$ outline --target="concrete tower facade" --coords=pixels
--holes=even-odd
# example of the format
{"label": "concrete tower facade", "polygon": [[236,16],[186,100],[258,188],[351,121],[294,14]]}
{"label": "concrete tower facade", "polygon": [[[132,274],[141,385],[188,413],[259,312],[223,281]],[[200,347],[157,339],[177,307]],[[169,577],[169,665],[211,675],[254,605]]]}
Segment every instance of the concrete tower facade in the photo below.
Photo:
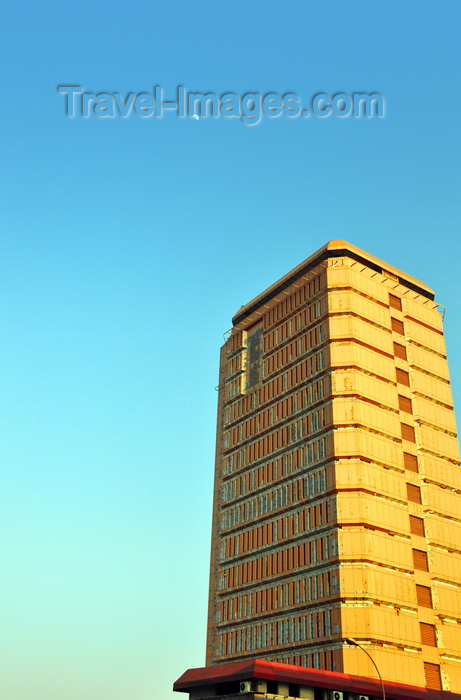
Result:
{"label": "concrete tower facade", "polygon": [[207,666],[254,658],[371,677],[377,674],[363,651],[344,642],[353,637],[374,657],[384,679],[461,693],[461,471],[440,311],[430,287],[340,239],[329,243],[239,310],[221,354],[207,652]]}

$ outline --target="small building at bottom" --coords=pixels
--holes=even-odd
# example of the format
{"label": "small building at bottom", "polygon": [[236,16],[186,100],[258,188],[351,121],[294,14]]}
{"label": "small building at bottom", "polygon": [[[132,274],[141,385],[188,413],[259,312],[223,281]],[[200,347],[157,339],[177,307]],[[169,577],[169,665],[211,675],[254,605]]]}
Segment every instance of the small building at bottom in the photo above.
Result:
{"label": "small building at bottom", "polygon": [[461,694],[406,684],[398,683],[359,676],[296,666],[257,659],[252,659],[222,665],[191,669],[187,670],[174,684],[174,690],[189,694],[189,700],[257,700],[261,699],[344,700],[411,700],[461,700]]}

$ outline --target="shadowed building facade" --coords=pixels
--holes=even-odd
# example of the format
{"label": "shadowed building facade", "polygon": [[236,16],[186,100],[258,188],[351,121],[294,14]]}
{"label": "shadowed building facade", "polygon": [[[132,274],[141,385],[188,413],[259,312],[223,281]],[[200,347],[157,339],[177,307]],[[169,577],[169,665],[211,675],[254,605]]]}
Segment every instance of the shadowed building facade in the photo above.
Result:
{"label": "shadowed building facade", "polygon": [[342,240],[333,240],[238,311],[221,353],[207,651],[207,665],[225,664],[250,658],[370,677],[377,675],[363,651],[344,642],[350,636],[371,653],[385,680],[461,693],[461,484],[458,447],[440,311],[430,287]]}

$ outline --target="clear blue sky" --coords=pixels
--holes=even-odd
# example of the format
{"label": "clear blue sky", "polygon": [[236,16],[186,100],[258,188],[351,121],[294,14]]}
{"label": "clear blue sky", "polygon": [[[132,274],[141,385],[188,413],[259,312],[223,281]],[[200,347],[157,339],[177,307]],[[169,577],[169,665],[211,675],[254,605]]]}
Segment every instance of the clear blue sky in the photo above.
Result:
{"label": "clear blue sky", "polygon": [[[459,2],[334,1],[224,2],[26,2],[20,1],[3,7],[0,44],[2,79],[1,138],[0,339],[0,521],[1,525],[0,696],[6,700],[173,700],[172,683],[186,668],[204,664],[218,350],[233,312],[331,238],[344,238],[431,285],[446,308],[446,334],[455,397],[460,407],[460,136]],[[297,93],[306,105],[315,93],[380,92],[386,100],[385,118],[264,118],[257,126],[246,126],[238,119],[179,119],[170,113],[161,118],[67,118],[58,85],[79,84],[88,92],[152,92],[155,84],[163,86],[168,100],[182,84],[191,92]]]}

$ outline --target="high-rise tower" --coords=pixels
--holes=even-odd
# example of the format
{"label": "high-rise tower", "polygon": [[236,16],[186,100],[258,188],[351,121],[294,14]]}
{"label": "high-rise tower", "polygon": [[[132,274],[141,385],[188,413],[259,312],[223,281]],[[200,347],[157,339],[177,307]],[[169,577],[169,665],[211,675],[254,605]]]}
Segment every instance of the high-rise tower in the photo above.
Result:
{"label": "high-rise tower", "polygon": [[207,665],[220,664],[249,657],[373,677],[376,671],[359,648],[346,645],[345,638],[353,638],[371,653],[386,680],[461,692],[461,471],[440,311],[430,287],[344,241],[333,240],[238,311],[221,355],[207,653]]}

